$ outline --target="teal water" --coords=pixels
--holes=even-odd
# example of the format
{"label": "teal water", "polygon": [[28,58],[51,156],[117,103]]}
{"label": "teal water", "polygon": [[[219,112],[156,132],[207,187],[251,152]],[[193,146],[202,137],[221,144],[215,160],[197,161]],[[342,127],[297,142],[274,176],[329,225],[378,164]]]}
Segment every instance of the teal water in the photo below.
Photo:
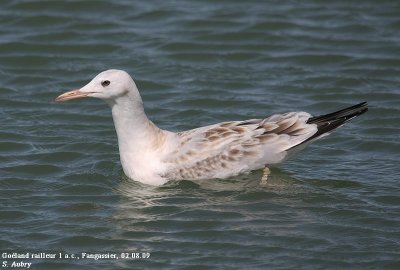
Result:
{"label": "teal water", "polygon": [[[132,259],[1,259],[0,262],[24,261],[33,263],[30,269],[400,269],[400,141],[400,1],[342,1],[330,3],[322,1],[142,1],[63,1],[4,0],[0,12],[0,252],[35,253],[120,253],[131,252],[150,253],[150,258]],[[148,116],[162,128],[177,131],[224,121],[264,117],[277,112],[304,110],[316,115],[329,112],[363,101],[369,101],[370,111],[329,136],[317,142],[279,168],[273,170],[268,187],[258,186],[259,172],[224,180],[173,182],[161,187],[150,187],[124,178],[119,159],[116,137],[109,108],[99,100],[86,100],[57,104],[52,101],[60,93],[83,85],[99,72],[110,68],[124,69],[134,76],[142,95]]]}

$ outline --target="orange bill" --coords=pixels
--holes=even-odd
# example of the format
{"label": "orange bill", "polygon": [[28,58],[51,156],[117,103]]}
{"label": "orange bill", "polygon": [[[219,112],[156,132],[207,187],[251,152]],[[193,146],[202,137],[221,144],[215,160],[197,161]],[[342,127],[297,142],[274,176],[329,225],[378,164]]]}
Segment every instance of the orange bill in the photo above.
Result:
{"label": "orange bill", "polygon": [[86,97],[91,93],[86,92],[82,92],[79,88],[78,90],[74,90],[66,92],[62,94],[55,99],[56,102],[63,102],[69,100],[81,98]]}

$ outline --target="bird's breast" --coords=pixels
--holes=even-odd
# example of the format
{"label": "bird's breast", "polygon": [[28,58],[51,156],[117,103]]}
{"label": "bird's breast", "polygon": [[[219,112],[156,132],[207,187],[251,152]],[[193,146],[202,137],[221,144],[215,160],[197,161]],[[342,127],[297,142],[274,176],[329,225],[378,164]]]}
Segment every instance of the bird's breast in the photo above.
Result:
{"label": "bird's breast", "polygon": [[143,151],[133,151],[121,150],[120,153],[120,158],[124,173],[128,178],[144,183],[154,185],[160,185],[166,182],[164,178],[160,176],[164,170],[164,166],[157,155],[154,151],[147,152]]}

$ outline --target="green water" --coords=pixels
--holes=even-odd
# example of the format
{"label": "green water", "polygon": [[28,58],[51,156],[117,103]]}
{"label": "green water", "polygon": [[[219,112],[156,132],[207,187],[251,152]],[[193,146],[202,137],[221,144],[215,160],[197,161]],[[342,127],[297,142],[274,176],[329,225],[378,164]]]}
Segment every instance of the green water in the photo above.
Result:
{"label": "green water", "polygon": [[[77,253],[117,253],[120,259],[1,259],[0,263],[10,263],[22,261],[32,263],[30,269],[400,269],[400,141],[400,1],[245,1],[58,1],[4,0],[0,12],[0,253]],[[98,73],[109,68],[124,69],[133,75],[141,92],[148,116],[161,128],[177,131],[224,121],[264,117],[276,112],[305,111],[318,115],[363,101],[370,102],[369,112],[311,146],[279,168],[273,169],[268,187],[258,186],[261,171],[229,179],[196,182],[186,181],[171,183],[161,187],[150,187],[124,178],[119,159],[116,137],[108,105],[98,100],[85,100],[56,105],[53,100],[59,93],[82,86]],[[121,253],[151,254],[149,258],[123,259]]]}

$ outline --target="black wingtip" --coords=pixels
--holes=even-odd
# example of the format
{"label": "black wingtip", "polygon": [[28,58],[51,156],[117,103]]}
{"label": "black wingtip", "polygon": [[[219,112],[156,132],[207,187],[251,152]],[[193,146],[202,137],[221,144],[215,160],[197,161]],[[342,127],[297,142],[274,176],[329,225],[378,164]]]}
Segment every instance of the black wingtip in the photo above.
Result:
{"label": "black wingtip", "polygon": [[303,142],[300,144],[302,144],[311,140],[319,137],[324,134],[329,132],[332,130],[341,126],[354,118],[359,116],[364,113],[368,111],[368,102],[363,102],[358,104],[357,104],[332,113],[315,117],[308,119],[307,124],[317,124],[318,131],[312,136]]}
{"label": "black wingtip", "polygon": [[343,109],[332,113],[315,117],[308,119],[307,123],[310,124],[317,124],[318,126],[325,123],[340,120],[342,120],[342,124],[368,111],[368,103],[366,102],[362,102],[360,103]]}

